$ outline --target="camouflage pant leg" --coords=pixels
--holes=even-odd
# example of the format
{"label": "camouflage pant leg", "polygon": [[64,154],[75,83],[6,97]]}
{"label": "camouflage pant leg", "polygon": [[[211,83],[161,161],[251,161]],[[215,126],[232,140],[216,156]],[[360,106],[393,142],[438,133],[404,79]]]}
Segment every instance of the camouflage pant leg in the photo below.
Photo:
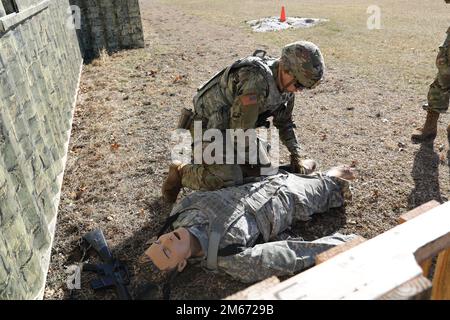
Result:
{"label": "camouflage pant leg", "polygon": [[335,246],[354,239],[356,235],[344,235],[337,233],[330,236],[321,238],[311,242],[296,238],[292,238],[283,241],[269,242],[258,244],[253,247],[248,248],[238,254],[219,257],[218,262],[219,269],[236,279],[246,283],[250,283],[262,280],[272,276],[281,276],[292,275],[312,266],[315,264],[315,257],[319,254]]}
{"label": "camouflage pant leg", "polygon": [[195,190],[203,190],[211,191],[226,187],[240,185],[243,183],[243,176],[242,171],[239,165],[217,164],[208,165],[206,164],[186,164],[182,170],[182,186]]}
{"label": "camouflage pant leg", "polygon": [[[205,150],[211,142],[195,140],[197,138],[194,132],[195,127],[193,122],[189,130],[193,139],[194,139],[193,150],[193,156],[192,161],[194,164],[188,164],[183,167],[182,172],[182,186],[187,187],[193,190],[198,190],[211,191],[227,187],[241,185],[243,184],[243,172],[241,166],[237,164],[195,164],[195,160],[196,147],[198,143],[201,143],[200,151],[202,152],[202,162]],[[205,128],[202,126],[202,132],[198,133],[199,138],[203,136]]]}
{"label": "camouflage pant leg", "polygon": [[430,86],[428,94],[428,105],[424,110],[431,110],[439,113],[443,113],[447,111],[449,106],[449,101],[450,95],[449,91],[450,87],[450,27],[447,31],[447,38],[439,49],[439,52],[436,61],[436,65],[438,69],[438,73],[434,82]]}

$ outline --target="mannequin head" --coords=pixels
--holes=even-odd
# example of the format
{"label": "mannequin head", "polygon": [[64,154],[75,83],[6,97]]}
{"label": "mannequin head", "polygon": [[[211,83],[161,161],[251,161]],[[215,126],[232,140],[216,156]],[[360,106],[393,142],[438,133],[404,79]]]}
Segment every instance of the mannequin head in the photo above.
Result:
{"label": "mannequin head", "polygon": [[176,269],[181,272],[185,267],[187,263],[187,259],[192,255],[193,237],[186,228],[179,228],[169,233],[167,233],[161,236],[147,249],[145,253],[152,261],[157,268],[163,271],[168,271]]}

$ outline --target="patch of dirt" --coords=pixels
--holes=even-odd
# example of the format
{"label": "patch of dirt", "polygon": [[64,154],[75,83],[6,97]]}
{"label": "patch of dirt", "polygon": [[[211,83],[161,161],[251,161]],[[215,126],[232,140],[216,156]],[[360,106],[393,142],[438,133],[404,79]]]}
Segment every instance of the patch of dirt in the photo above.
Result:
{"label": "patch of dirt", "polygon": [[[236,59],[250,54],[258,47],[277,57],[281,49],[270,44],[258,44],[250,32],[218,25],[154,1],[142,1],[141,5],[146,41],[145,49],[124,51],[97,60],[84,68],[73,127],[51,262],[45,295],[45,299],[108,299],[116,297],[114,290],[94,293],[87,285],[92,275],[82,274],[82,290],[71,292],[66,288],[64,268],[81,260],[78,243],[82,235],[95,228],[101,228],[116,255],[127,262],[132,276],[131,293],[136,294],[141,284],[147,281],[159,281],[163,278],[140,258],[171,210],[161,202],[160,191],[170,160],[170,137],[182,108],[191,106],[196,88],[216,72]],[[306,156],[316,159],[322,169],[338,164],[350,164],[357,169],[360,178],[353,184],[354,200],[345,209],[319,215],[309,222],[296,227],[294,231],[309,241],[333,232],[354,233],[371,238],[397,225],[399,215],[429,200],[447,201],[450,190],[449,160],[450,154],[444,130],[447,118],[443,117],[439,124],[439,136],[433,145],[413,146],[408,138],[411,129],[422,124],[423,114],[417,116],[418,105],[425,99],[424,93],[399,86],[394,89],[387,83],[359,77],[351,67],[332,64],[327,66],[327,78],[317,89],[297,94],[295,116],[298,136]],[[212,274],[191,266],[179,276],[172,291],[172,299],[214,299],[223,298],[247,286],[224,275]],[[287,161],[288,156],[284,146],[282,161]]]}

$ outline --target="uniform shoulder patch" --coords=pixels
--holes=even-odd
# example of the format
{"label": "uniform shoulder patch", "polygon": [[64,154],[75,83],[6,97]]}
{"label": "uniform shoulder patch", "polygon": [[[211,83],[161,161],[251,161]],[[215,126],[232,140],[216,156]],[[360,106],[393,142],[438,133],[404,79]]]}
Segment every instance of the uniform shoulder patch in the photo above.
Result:
{"label": "uniform shoulder patch", "polygon": [[257,95],[255,94],[247,94],[249,95],[244,95],[240,96],[240,100],[243,106],[246,106],[253,105],[257,104]]}

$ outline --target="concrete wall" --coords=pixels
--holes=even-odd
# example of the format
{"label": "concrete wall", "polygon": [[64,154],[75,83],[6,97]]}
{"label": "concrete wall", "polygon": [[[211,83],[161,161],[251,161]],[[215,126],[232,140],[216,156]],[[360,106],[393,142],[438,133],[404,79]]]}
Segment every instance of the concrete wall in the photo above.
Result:
{"label": "concrete wall", "polygon": [[78,6],[81,10],[81,29],[77,31],[81,50],[84,54],[84,58],[88,60],[97,56],[99,52],[104,48],[109,52],[113,52],[122,49],[137,48],[144,47],[144,41],[142,24],[139,5],[139,0],[70,0],[71,5]]}
{"label": "concrete wall", "polygon": [[[75,31],[66,27],[68,19],[69,0],[16,0],[19,9],[18,13],[0,17],[0,299],[30,299],[42,297],[47,272],[65,161],[82,60]],[[2,11],[0,4],[0,16]]]}

